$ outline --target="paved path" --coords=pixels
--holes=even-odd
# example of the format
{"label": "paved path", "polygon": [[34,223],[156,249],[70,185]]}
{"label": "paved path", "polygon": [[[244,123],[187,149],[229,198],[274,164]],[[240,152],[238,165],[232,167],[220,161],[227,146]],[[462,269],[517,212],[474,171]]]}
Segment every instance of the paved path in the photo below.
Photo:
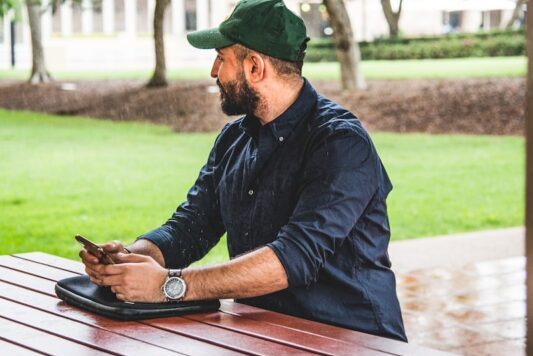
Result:
{"label": "paved path", "polygon": [[398,285],[398,294],[401,302],[406,329],[410,342],[454,353],[468,355],[525,355],[526,317],[526,279],[524,249],[524,228],[515,228],[502,230],[392,243],[390,251],[393,266],[397,273]]}
{"label": "paved path", "polygon": [[525,244],[524,239],[525,229],[521,227],[452,235],[391,242],[389,252],[395,272],[404,272],[417,269],[441,267],[457,267],[471,263],[482,261],[507,258],[525,255]]}

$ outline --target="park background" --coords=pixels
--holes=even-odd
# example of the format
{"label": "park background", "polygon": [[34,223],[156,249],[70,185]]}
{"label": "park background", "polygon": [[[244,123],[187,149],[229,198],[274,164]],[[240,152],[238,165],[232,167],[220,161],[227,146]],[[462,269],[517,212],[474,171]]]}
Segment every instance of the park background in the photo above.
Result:
{"label": "park background", "polygon": [[[215,26],[229,14],[236,1],[216,0],[160,0],[43,1],[38,4],[40,48],[35,41],[30,24],[31,5],[15,0],[0,0],[0,225],[0,254],[40,251],[76,259],[79,249],[72,236],[79,233],[97,242],[120,240],[126,243],[163,223],[186,197],[221,127],[233,118],[224,117],[219,107],[218,90],[209,74],[215,51],[199,51],[186,44],[186,32]],[[304,18],[311,37],[303,73],[319,91],[357,114],[371,135],[394,186],[388,200],[393,242],[524,226],[524,149],[526,66],[525,30],[526,2],[510,0],[403,1],[347,0],[343,1],[286,1],[288,7]],[[339,62],[335,44],[337,25],[328,10],[337,3],[345,4],[353,62]],[[226,237],[198,265],[227,261]],[[516,328],[519,336],[511,338],[518,349],[524,351],[525,328]],[[355,68],[351,87],[344,66]]]}

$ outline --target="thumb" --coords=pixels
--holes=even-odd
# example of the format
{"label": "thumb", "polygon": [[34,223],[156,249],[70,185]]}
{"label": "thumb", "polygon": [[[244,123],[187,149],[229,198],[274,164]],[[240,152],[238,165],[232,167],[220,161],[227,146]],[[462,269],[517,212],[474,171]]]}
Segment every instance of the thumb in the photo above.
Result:
{"label": "thumb", "polygon": [[117,241],[113,241],[101,245],[102,248],[108,253],[115,253],[122,252],[123,250],[123,246],[121,242]]}
{"label": "thumb", "polygon": [[114,260],[119,263],[137,263],[146,262],[152,259],[148,256],[139,254],[131,253],[126,254],[122,253],[119,253],[114,256]]}

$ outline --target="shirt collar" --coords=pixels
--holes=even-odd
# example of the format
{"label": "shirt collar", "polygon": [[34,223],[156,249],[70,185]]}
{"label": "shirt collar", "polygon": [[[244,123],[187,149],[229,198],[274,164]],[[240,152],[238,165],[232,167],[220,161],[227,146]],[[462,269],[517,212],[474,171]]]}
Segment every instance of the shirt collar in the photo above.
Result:
{"label": "shirt collar", "polygon": [[240,124],[240,128],[251,137],[257,137],[260,129],[267,129],[271,131],[275,140],[281,143],[286,140],[295,127],[300,121],[307,116],[315,105],[318,96],[315,90],[305,77],[304,80],[304,84],[295,102],[283,113],[275,119],[262,127],[258,119],[253,114],[249,114],[244,117]]}

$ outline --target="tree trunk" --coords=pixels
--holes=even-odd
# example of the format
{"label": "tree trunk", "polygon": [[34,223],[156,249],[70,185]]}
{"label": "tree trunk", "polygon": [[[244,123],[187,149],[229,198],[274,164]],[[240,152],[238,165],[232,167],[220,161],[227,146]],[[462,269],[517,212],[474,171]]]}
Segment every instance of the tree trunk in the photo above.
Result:
{"label": "tree trunk", "polygon": [[164,37],[164,19],[165,11],[170,1],[171,0],[156,0],[156,3],[154,17],[154,37],[155,49],[156,65],[154,73],[147,85],[149,87],[163,87],[168,85],[166,78],[166,64],[165,60]]}
{"label": "tree trunk", "polygon": [[516,0],[516,5],[511,18],[507,24],[506,28],[508,29],[512,28],[514,24],[519,17],[521,12],[522,7],[527,3],[527,0]]}
{"label": "tree trunk", "polygon": [[41,8],[39,0],[26,0],[31,35],[32,49],[32,70],[29,82],[33,84],[50,82],[52,79],[46,68],[45,63],[44,52],[42,43],[41,20]]}
{"label": "tree trunk", "polygon": [[403,0],[400,0],[398,11],[396,12],[393,11],[392,6],[390,0],[381,0],[381,2],[385,17],[387,21],[389,28],[389,33],[391,38],[397,38],[399,34],[399,20],[401,15]]}
{"label": "tree trunk", "polygon": [[334,32],[334,38],[336,49],[337,58],[340,64],[341,70],[342,88],[345,90],[364,90],[367,86],[360,68],[360,51],[358,43],[355,41],[350,19],[348,16],[343,0],[323,0],[327,9]]}

